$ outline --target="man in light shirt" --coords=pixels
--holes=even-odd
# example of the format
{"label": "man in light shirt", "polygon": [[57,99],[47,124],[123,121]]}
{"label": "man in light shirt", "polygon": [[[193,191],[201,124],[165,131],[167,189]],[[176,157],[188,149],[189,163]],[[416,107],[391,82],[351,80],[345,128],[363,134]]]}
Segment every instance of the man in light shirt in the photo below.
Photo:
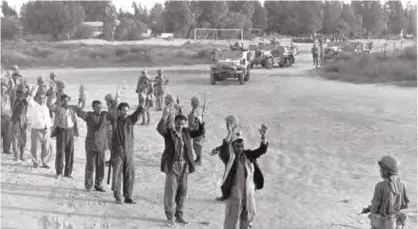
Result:
{"label": "man in light shirt", "polygon": [[[71,178],[73,177],[71,175],[73,170],[74,148],[74,136],[78,136],[78,132],[76,114],[73,108],[68,103],[71,99],[67,94],[62,94],[59,99],[60,99],[60,103],[58,104],[53,100],[48,104],[50,108],[54,113],[54,123],[57,125],[54,129],[54,136],[56,136],[56,154],[55,165],[57,177],[59,180],[62,176],[63,171],[64,169],[64,177]],[[65,159],[65,165],[63,164]]]}
{"label": "man in light shirt", "polygon": [[[35,97],[34,97],[38,90],[38,86],[35,86],[27,98],[28,106],[28,117],[30,121],[32,129],[31,130],[31,151],[33,164],[34,168],[38,168],[38,164],[42,164],[42,168],[49,168],[48,163],[50,158],[51,152],[51,140],[50,136],[51,132],[52,122],[49,111],[49,109],[46,103],[47,100],[46,93],[40,93]],[[41,148],[41,155],[39,160],[37,150],[39,144]]]}

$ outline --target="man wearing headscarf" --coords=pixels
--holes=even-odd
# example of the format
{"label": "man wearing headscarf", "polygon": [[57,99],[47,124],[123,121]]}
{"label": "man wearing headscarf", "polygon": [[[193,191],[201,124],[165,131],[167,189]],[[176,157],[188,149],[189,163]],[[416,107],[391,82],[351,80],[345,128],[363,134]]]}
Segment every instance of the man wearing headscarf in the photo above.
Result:
{"label": "man wearing headscarf", "polygon": [[157,75],[155,79],[154,88],[154,94],[156,98],[156,107],[157,111],[162,111],[163,105],[163,97],[165,93],[165,87],[168,83],[168,78],[167,80],[164,74],[163,76],[163,71],[160,69],[157,70]]}
{"label": "man wearing headscarf", "polygon": [[400,211],[408,208],[409,200],[405,186],[399,177],[400,163],[392,156],[388,155],[383,157],[378,163],[380,170],[380,174],[383,181],[376,184],[372,201],[370,206],[362,211],[370,212],[369,217],[371,220],[372,229],[394,229],[403,228],[407,219],[407,215]]}
{"label": "man wearing headscarf", "polygon": [[72,107],[69,104],[71,97],[65,94],[61,94],[59,99],[60,103],[58,104],[52,99],[49,104],[50,108],[54,113],[54,123],[55,127],[53,136],[56,136],[56,154],[55,167],[58,180],[61,178],[64,170],[64,177],[72,178],[73,165],[74,153],[74,137],[79,135],[76,114]]}
{"label": "man wearing headscarf", "polygon": [[[134,184],[135,180],[134,149],[134,133],[133,128],[138,120],[140,115],[144,108],[144,101],[140,102],[137,108],[133,114],[128,115],[129,108],[129,104],[125,102],[120,103],[118,106],[118,117],[113,119],[114,125],[113,124],[114,129],[112,138],[111,162],[113,171],[112,184],[112,189],[116,203],[118,204],[122,204],[122,193],[124,198],[124,202],[128,204],[134,204],[136,203],[132,198]],[[123,193],[120,192],[122,188]],[[123,180],[123,186],[121,185]]]}
{"label": "man wearing headscarf", "polygon": [[11,83],[10,85],[9,79],[2,75],[1,80],[1,133],[3,149],[3,153],[7,154],[11,154],[10,147],[11,147],[12,135],[11,114],[12,116],[11,103],[11,97],[12,91],[10,87]]}
{"label": "man wearing headscarf", "polygon": [[259,130],[261,138],[261,142],[259,148],[252,150],[244,150],[244,140],[241,136],[236,134],[236,130],[232,128],[232,125],[227,124],[228,134],[224,139],[219,154],[220,158],[226,166],[221,189],[226,202],[225,212],[224,229],[247,229],[251,227],[251,225],[255,218],[255,191],[262,188],[264,184],[264,179],[256,159],[267,152],[268,144],[265,137],[267,126],[263,124]]}
{"label": "man wearing headscarf", "polygon": [[[32,88],[30,93],[27,99],[28,106],[28,110],[27,114],[31,124],[31,150],[32,160],[34,168],[37,168],[39,164],[44,168],[50,168],[48,164],[49,163],[52,152],[51,129],[52,125],[52,120],[50,114],[49,115],[50,110],[47,104],[47,97],[45,92],[38,89],[40,85],[37,85]],[[40,148],[41,154],[39,159],[38,152],[38,148]]]}
{"label": "man wearing headscarf", "polygon": [[[236,137],[240,136],[241,132],[239,129],[239,120],[237,116],[235,115],[229,115],[225,118],[225,122],[227,129],[229,125],[231,129],[234,130]],[[212,156],[217,155],[220,157],[221,161],[222,159],[219,153],[222,147],[222,145],[220,145],[212,150],[210,154]],[[222,192],[221,191],[222,195],[220,197],[216,197],[216,200],[219,201],[224,201],[225,199]]]}
{"label": "man wearing headscarf", "polygon": [[[166,174],[166,177],[164,193],[164,208],[166,217],[168,221],[169,225],[174,225],[175,221],[179,223],[185,224],[189,223],[183,218],[183,209],[187,191],[188,174],[195,172],[195,164],[193,158],[193,153],[191,143],[191,139],[202,136],[204,133],[204,123],[200,123],[198,130],[192,131],[188,128],[185,127],[187,121],[187,117],[181,114],[177,114],[174,118],[174,126],[169,125],[169,118],[172,114],[173,107],[174,103],[170,103],[167,107],[164,108],[162,117],[157,126],[158,133],[164,137],[165,143],[165,148],[161,160],[161,166],[160,170]],[[176,219],[174,222],[174,216]]]}
{"label": "man wearing headscarf", "polygon": [[138,95],[139,103],[145,103],[144,112],[140,115],[142,115],[142,121],[141,125],[148,125],[150,122],[150,107],[152,107],[153,97],[152,99],[153,92],[153,88],[151,83],[150,78],[146,70],[143,70],[140,77],[139,76],[136,92]]}
{"label": "man wearing headscarf", "polygon": [[[106,94],[105,99],[107,107],[107,111],[111,117],[117,117],[117,107],[119,103],[121,92],[118,90],[115,97],[111,94]],[[112,142],[112,134],[114,129],[113,124],[115,123],[110,120],[112,119],[108,119],[107,128],[107,139],[106,150],[110,152],[112,148],[111,146]],[[104,163],[108,166],[110,165],[110,158],[109,156],[109,160]]]}
{"label": "man wearing headscarf", "polygon": [[[192,96],[191,101],[192,111],[189,113],[188,120],[189,129],[192,131],[196,131],[198,130],[200,125],[203,121],[203,112],[200,107],[201,104],[200,99],[198,96]],[[202,136],[195,138],[193,138],[193,149],[195,153],[196,157],[195,161],[196,165],[201,165],[202,147],[203,140],[204,136],[202,134]]]}
{"label": "man wearing headscarf", "polygon": [[24,161],[24,152],[26,145],[27,140],[28,122],[27,112],[28,110],[28,104],[27,99],[29,88],[25,83],[21,82],[17,87],[15,93],[16,97],[12,106],[12,115],[11,119],[12,125],[12,144],[13,154],[16,161],[20,160]]}

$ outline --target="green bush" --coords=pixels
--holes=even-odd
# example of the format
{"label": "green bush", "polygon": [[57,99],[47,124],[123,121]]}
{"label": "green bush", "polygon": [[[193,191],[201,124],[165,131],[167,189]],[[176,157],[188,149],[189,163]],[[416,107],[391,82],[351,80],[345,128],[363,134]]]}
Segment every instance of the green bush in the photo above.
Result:
{"label": "green bush", "polygon": [[15,17],[5,16],[7,17],[2,18],[1,21],[1,40],[11,40],[15,38],[19,31],[19,22],[17,18]]}
{"label": "green bush", "polygon": [[94,27],[81,24],[77,29],[74,35],[74,39],[89,39],[94,37],[94,33],[95,31]]}

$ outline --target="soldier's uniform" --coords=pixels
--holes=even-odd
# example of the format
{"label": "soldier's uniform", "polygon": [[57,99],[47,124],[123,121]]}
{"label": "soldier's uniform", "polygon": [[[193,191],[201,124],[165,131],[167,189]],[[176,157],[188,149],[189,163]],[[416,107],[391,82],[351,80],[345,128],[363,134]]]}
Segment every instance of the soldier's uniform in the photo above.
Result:
{"label": "soldier's uniform", "polygon": [[12,145],[13,153],[15,160],[20,160],[24,161],[24,152],[26,145],[27,141],[28,121],[27,113],[28,109],[28,103],[26,100],[27,94],[29,90],[26,84],[22,83],[17,86],[16,91],[16,95],[15,93],[16,98],[12,106],[12,115],[11,119],[12,123]]}
{"label": "soldier's uniform", "polygon": [[153,90],[149,75],[147,74],[146,70],[143,70],[141,76],[139,77],[136,92],[138,95],[139,104],[142,104],[142,100],[145,100],[145,106],[142,114],[142,120],[141,125],[148,125],[150,121],[150,113],[149,109],[153,106],[153,99],[152,101]]}
{"label": "soldier's uniform", "polygon": [[162,71],[160,68],[157,72],[157,75],[155,79],[154,88],[154,94],[156,98],[156,110],[158,111],[162,111],[163,105],[163,98],[165,91],[165,85],[167,85],[168,81],[164,75],[163,76]]}

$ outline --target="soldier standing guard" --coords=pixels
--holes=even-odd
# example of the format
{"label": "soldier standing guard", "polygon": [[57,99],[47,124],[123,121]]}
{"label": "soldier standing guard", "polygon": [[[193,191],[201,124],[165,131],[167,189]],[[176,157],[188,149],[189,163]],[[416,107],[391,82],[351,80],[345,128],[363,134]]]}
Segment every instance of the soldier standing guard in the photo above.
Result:
{"label": "soldier standing guard", "polygon": [[10,87],[11,85],[7,77],[2,76],[1,79],[1,135],[2,139],[3,153],[7,154],[11,154],[10,148],[11,148],[12,135],[11,114],[12,116],[11,105],[11,94],[12,92]]}
{"label": "soldier standing guard", "polygon": [[28,122],[28,118],[27,114],[28,110],[28,103],[26,99],[28,95],[29,88],[26,84],[22,82],[17,86],[15,94],[16,98],[12,106],[12,115],[11,119],[12,123],[12,147],[15,161],[21,160],[24,161],[24,151],[26,146],[27,140]]}
{"label": "soldier standing guard", "polygon": [[154,94],[156,98],[156,110],[158,111],[162,111],[163,103],[163,98],[165,91],[165,85],[169,84],[168,83],[168,80],[163,74],[162,70],[160,69],[157,70],[157,75],[155,79],[154,88]]}
{"label": "soldier standing guard", "polygon": [[[149,75],[148,74],[146,70],[143,70],[140,77],[139,76],[136,92],[138,94],[139,104],[145,104],[144,109],[141,115],[142,115],[142,120],[141,125],[148,125],[150,121],[150,113],[149,108],[152,107],[152,86]],[[141,101],[144,100],[146,101]]]}

